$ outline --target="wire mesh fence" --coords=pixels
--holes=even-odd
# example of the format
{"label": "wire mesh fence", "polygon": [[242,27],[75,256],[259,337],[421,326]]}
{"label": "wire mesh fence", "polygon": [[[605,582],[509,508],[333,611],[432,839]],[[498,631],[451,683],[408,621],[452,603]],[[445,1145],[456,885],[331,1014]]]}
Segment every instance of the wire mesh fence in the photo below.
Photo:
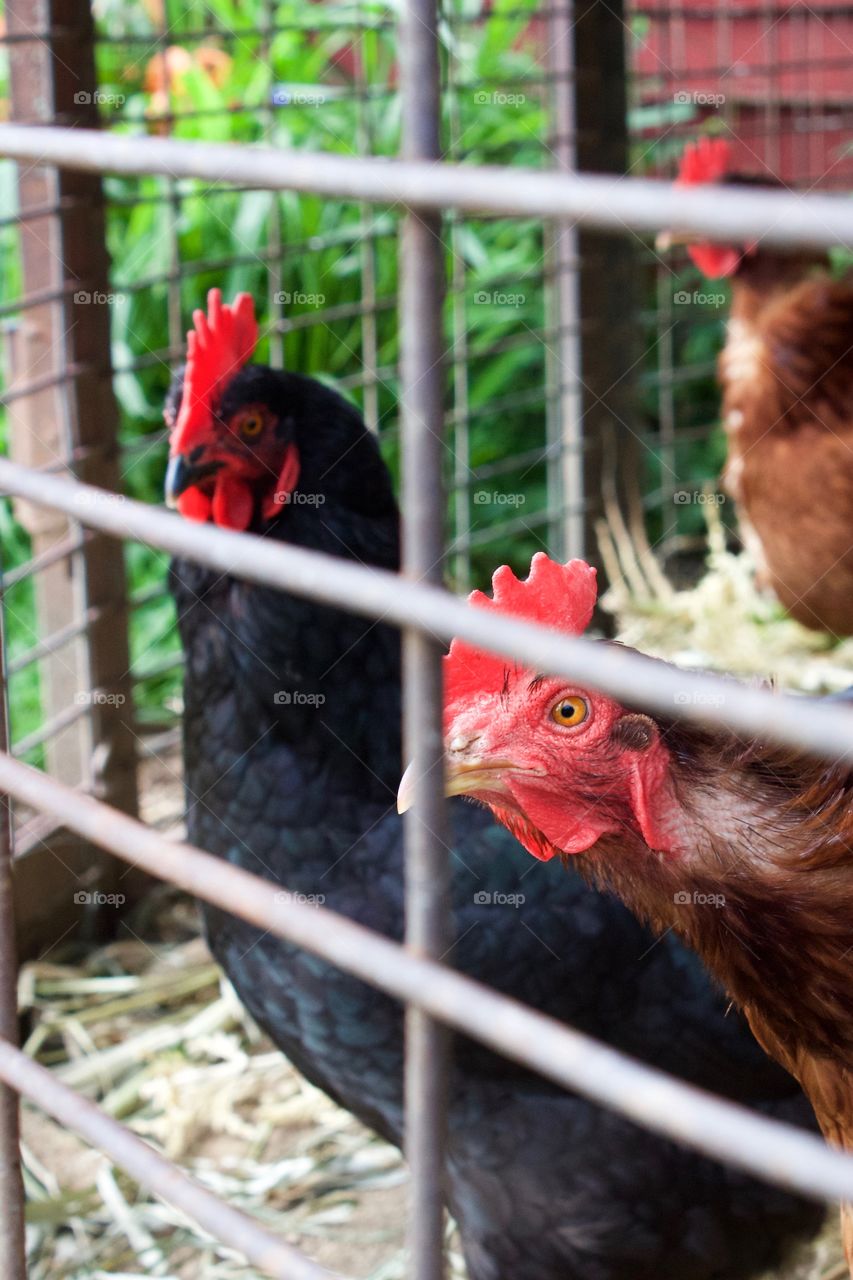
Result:
{"label": "wire mesh fence", "polygon": [[[630,5],[630,112],[633,173],[674,176],[685,143],[701,132],[725,138],[732,147],[732,172],[791,191],[845,191],[851,187],[850,139],[853,111],[848,75],[853,12],[841,2],[811,8],[770,1],[731,8],[707,3],[638,3]],[[675,577],[692,578],[703,554],[705,529],[701,506],[683,499],[716,483],[725,458],[725,440],[720,424],[716,366],[730,295],[725,281],[704,281],[681,250],[661,258],[651,253],[642,255],[643,285],[640,315],[646,356],[639,377],[646,476],[643,488],[650,537]]]}
{"label": "wire mesh fence", "polygon": [[[175,849],[80,792],[135,814],[134,761],[176,730],[180,657],[164,576],[167,555],[178,550],[233,573],[386,617],[408,630],[410,753],[427,765],[438,753],[438,646],[432,637],[458,635],[605,689],[670,713],[677,692],[679,713],[834,757],[853,759],[849,716],[828,706],[794,721],[784,700],[746,689],[734,700],[705,678],[639,669],[612,653],[477,616],[430,588],[393,583],[330,560],[317,569],[297,553],[199,533],[133,504],[159,495],[168,447],[159,418],[172,367],[182,358],[187,318],[210,285],[252,292],[262,307],[263,359],[327,378],[358,403],[395,473],[403,472],[410,575],[421,576],[440,561],[444,518],[452,585],[466,589],[500,561],[525,566],[534,550],[595,555],[593,532],[613,463],[608,426],[624,455],[636,440],[649,535],[663,553],[691,551],[702,529],[676,496],[716,475],[713,366],[723,306],[701,300],[681,265],[662,264],[647,245],[654,230],[677,225],[722,238],[771,228],[775,242],[851,246],[850,215],[839,203],[743,191],[714,207],[660,186],[578,179],[600,153],[601,125],[588,120],[604,81],[591,77],[603,27],[567,7],[446,5],[432,40],[429,5],[411,4],[408,71],[391,10],[366,4],[305,6],[259,2],[252,6],[102,6],[94,29],[79,6],[6,6],[9,116],[17,124],[66,126],[67,134],[0,126],[5,424],[12,464],[0,463],[0,485],[18,501],[4,511],[4,597],[13,757],[47,769],[50,783],[2,755],[2,786],[18,802],[12,844],[20,855],[64,829],[122,856],[229,906],[410,1001],[410,1154],[415,1169],[413,1275],[432,1280],[441,1273],[441,1020],[559,1081],[720,1157],[814,1195],[851,1199],[851,1160],[666,1082],[442,969],[442,853],[433,839],[444,804],[435,783],[424,782],[408,855],[432,889],[409,894],[412,954],[333,918],[322,924],[270,904],[269,888],[186,849],[179,873]],[[765,5],[733,17],[718,9],[644,6],[605,26],[607,58],[596,73],[624,84],[626,61],[634,70],[629,127],[611,131],[605,172],[670,173],[682,137],[713,119],[784,183],[841,189],[850,181],[844,139],[850,105],[839,77],[851,14],[841,6],[811,17]],[[643,361],[626,363],[616,320],[631,321],[623,296],[601,301],[602,231],[621,234],[619,255],[641,254]],[[269,1275],[321,1274],[233,1216],[217,1225]],[[7,1045],[0,1060],[2,1078],[70,1120],[72,1106]],[[78,1126],[141,1176],[164,1177],[163,1168],[88,1111]],[[22,1275],[12,1186],[2,1236],[9,1279]],[[431,105],[415,69],[421,56],[441,60],[441,104]],[[176,1202],[203,1218],[214,1211],[182,1183],[171,1187]],[[404,94],[408,93],[406,167],[369,161],[399,153]],[[440,110],[450,165],[431,165]],[[446,207],[445,248],[431,259],[437,210]],[[449,354],[446,391],[435,372],[442,326]],[[11,937],[7,866],[0,893],[3,933]],[[100,488],[78,488],[50,474],[67,471]],[[449,284],[445,300],[430,285],[442,264]],[[643,418],[625,407],[638,380]],[[401,236],[408,276],[399,281],[395,257]],[[445,450],[428,428],[447,423]],[[623,99],[614,93],[608,110],[622,118]],[[115,539],[128,539],[123,573]],[[50,104],[32,89],[50,81]],[[101,119],[103,139],[85,133]]]}

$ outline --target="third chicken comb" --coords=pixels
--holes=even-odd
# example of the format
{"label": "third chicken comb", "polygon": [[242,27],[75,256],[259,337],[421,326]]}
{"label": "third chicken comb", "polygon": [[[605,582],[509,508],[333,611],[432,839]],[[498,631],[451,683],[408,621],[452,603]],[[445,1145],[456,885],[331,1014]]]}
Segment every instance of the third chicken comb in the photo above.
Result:
{"label": "third chicken comb", "polygon": [[[473,591],[467,599],[472,606],[536,623],[574,635],[582,634],[590,623],[597,598],[596,570],[579,558],[562,565],[541,552],[534,555],[527,579],[519,579],[509,566],[503,565],[494,572],[492,580],[493,594],[491,598],[481,591]],[[456,637],[444,661],[445,699],[451,702],[483,687],[487,673],[493,668],[502,672],[508,659],[477,648]]]}
{"label": "third chicken comb", "polygon": [[694,143],[688,143],[682,155],[676,185],[685,186],[715,183],[724,179],[730,171],[731,155],[731,147],[725,139],[719,138],[702,137]]}

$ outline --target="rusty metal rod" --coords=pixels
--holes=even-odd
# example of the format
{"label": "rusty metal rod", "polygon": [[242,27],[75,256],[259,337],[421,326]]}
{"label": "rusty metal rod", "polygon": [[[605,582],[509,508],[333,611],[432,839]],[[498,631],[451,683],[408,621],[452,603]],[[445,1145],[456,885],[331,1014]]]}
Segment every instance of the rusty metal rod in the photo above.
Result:
{"label": "rusty metal rod", "polygon": [[87,530],[80,534],[69,534],[43,551],[7,572],[2,573],[2,588],[6,592],[23,580],[32,576],[71,556],[82,549],[87,538],[93,536]]}
{"label": "rusty metal rod", "polygon": [[[24,1213],[24,1195],[20,1156],[19,1099],[9,1086],[0,1086],[0,1274],[4,1280],[27,1280]],[[18,1034],[17,994],[18,968],[12,862],[14,843],[11,797],[3,794],[0,798],[0,1051],[17,1052]],[[2,593],[0,595],[0,751],[7,753],[9,748],[8,699]]]}
{"label": "rusty metal rod", "polygon": [[38,728],[13,743],[12,752],[16,757],[22,757],[39,747],[82,718],[89,714],[90,707],[88,702],[80,702],[66,707],[40,724]]}
{"label": "rusty metal rod", "polygon": [[[344,1280],[338,1273],[329,1272],[196,1182],[158,1152],[87,1099],[58,1080],[57,1076],[5,1041],[0,1041],[0,1076],[13,1091],[23,1094],[69,1129],[106,1154],[144,1186],[192,1218],[215,1239],[239,1251],[246,1259],[273,1280]],[[6,1265],[2,1272],[3,1280],[25,1280],[26,1271],[10,1271]]]}
{"label": "rusty metal rod", "polygon": [[28,666],[53,654],[81,635],[87,632],[91,624],[103,616],[107,610],[98,606],[87,608],[81,617],[64,625],[9,661],[7,669],[9,675],[17,674]]}
{"label": "rusty metal rod", "polygon": [[273,884],[183,842],[169,840],[137,820],[0,753],[0,790],[39,810],[56,816],[64,825],[124,860],[328,961],[402,1001],[414,1003],[457,1030],[564,1087],[621,1112],[638,1123],[775,1184],[815,1199],[853,1201],[853,1157],[829,1147],[815,1136],[754,1113],[633,1060],[594,1039],[446,967],[423,957],[328,909],[307,904]]}
{"label": "rusty metal rod", "polygon": [[757,239],[766,244],[815,247],[853,244],[853,208],[846,197],[737,188],[726,191],[725,200],[709,200],[707,190],[682,188],[658,181],[419,161],[403,161],[171,139],[101,133],[86,129],[0,124],[0,157],[94,172],[196,178],[213,183],[245,183],[272,190],[292,190],[419,209],[458,209],[470,212],[572,221],[610,231],[654,232],[667,227],[705,239],[729,242]]}
{"label": "rusty metal rod", "polygon": [[554,672],[604,691],[630,705],[791,746],[820,758],[853,761],[853,718],[845,708],[813,699],[803,716],[803,700],[651,661],[633,652],[561,634],[532,624],[474,609],[442,589],[298,547],[183,520],[180,516],[71,480],[35,471],[0,457],[0,490],[67,513],[85,524],[120,538],[131,538],[161,550],[191,558],[222,573],[296,594],[370,617],[380,617],[399,627],[416,627],[448,641],[457,635],[480,647],[524,662],[538,671]]}
{"label": "rusty metal rod", "polygon": [[[408,580],[440,586],[443,578],[445,501],[443,477],[445,375],[442,314],[445,288],[441,213],[409,210],[403,222],[400,250],[402,507],[402,568]],[[405,943],[414,955],[440,961],[452,945],[447,807],[443,793],[442,674],[443,646],[427,633],[411,627],[403,632],[403,723],[405,757],[415,762],[415,802],[405,824]],[[411,1171],[408,1205],[408,1274],[412,1280],[442,1280],[445,1274],[444,1244],[445,1162],[449,1065],[448,1028],[415,1005],[406,1006],[404,1149]],[[405,0],[401,13],[399,46],[404,160],[435,162],[441,154],[437,0]]]}

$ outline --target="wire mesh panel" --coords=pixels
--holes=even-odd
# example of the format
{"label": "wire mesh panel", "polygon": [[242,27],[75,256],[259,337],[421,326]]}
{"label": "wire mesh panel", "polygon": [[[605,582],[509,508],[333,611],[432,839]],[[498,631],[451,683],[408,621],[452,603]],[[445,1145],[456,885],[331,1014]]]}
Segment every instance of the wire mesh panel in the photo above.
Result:
{"label": "wire mesh panel", "polygon": [[[680,333],[678,307],[722,307],[672,286],[679,270],[659,265],[642,318],[653,338],[632,354],[631,238],[664,225],[664,211],[692,209],[646,184],[583,183],[574,170],[596,164],[619,177],[630,162],[625,147],[624,26],[611,7],[449,6],[436,28],[433,5],[410,0],[400,63],[392,11],[376,6],[200,5],[177,9],[164,0],[134,11],[108,2],[99,9],[99,37],[73,26],[73,6],[45,5],[35,32],[11,8],[8,41],[12,115],[27,105],[20,78],[48,54],[53,102],[38,104],[38,120],[88,126],[100,111],[109,137],[54,135],[0,128],[0,151],[26,162],[11,171],[9,233],[7,432],[27,467],[0,460],[0,482],[24,507],[6,519],[12,553],[6,587],[27,589],[20,617],[6,601],[13,678],[28,675],[34,729],[21,728],[13,689],[13,746],[52,778],[0,751],[2,793],[58,825],[400,999],[408,1008],[406,1138],[413,1169],[411,1274],[430,1280],[442,1276],[446,1024],[566,1087],[704,1151],[814,1196],[853,1198],[850,1158],[665,1079],[446,968],[440,651],[452,634],[540,671],[556,671],[671,717],[673,705],[691,720],[849,761],[853,748],[849,718],[836,707],[816,707],[806,723],[759,689],[724,699],[724,684],[466,607],[439,589],[445,546],[456,587],[478,580],[499,560],[526,568],[532,550],[593,554],[599,509],[621,510],[632,485],[637,431],[629,394],[635,367],[645,359],[647,508],[663,550],[679,549],[691,529],[674,483],[709,462],[683,450],[709,435],[710,407],[692,417],[681,392],[703,377],[710,406],[714,328],[705,353],[697,324]],[[407,843],[406,948],[329,910],[316,913],[240,867],[161,837],[118,809],[133,809],[133,755],[168,738],[180,713],[177,635],[162,575],[172,553],[240,578],[390,623],[405,631],[406,742],[421,770]],[[324,378],[355,398],[404,480],[404,576],[183,520],[156,510],[167,452],[160,411],[191,311],[214,283],[230,295],[245,288],[263,304],[260,358]],[[167,1167],[168,1163],[13,1049],[13,956],[2,956],[0,1075],[147,1181],[273,1276],[320,1277],[316,1267]],[[751,90],[734,103],[785,173],[784,127],[801,82],[777,74],[806,14],[745,13],[714,12],[715,69],[759,45]],[[633,105],[637,152],[652,139],[662,153],[634,157],[634,168],[669,165],[668,134],[702,125],[708,90],[655,85]],[[782,195],[777,203],[730,201],[738,236],[778,209],[777,239],[850,244],[849,222],[812,201],[799,221]],[[707,11],[655,11],[637,12],[628,53],[660,60],[661,42],[692,49]],[[0,1237],[10,1280],[22,1274],[16,1178],[11,1177]],[[205,142],[242,142],[245,185],[222,184]],[[0,849],[0,932],[13,936],[6,841]],[[99,72],[69,98],[68,61],[96,53]],[[328,154],[289,188],[279,174],[311,146]],[[113,538],[127,543],[132,657],[127,656],[122,569]],[[6,1091],[0,1140],[14,1169],[14,1114]],[[44,222],[39,242],[63,267],[48,272],[29,234]],[[458,170],[436,164],[442,123]],[[693,206],[694,229],[714,233],[714,218]],[[525,163],[525,206],[510,176],[517,162]],[[448,401],[442,401],[444,339],[450,344]],[[369,162],[402,149],[410,166]],[[359,160],[346,179],[328,156]],[[132,668],[133,706],[117,717]],[[17,350],[22,316],[35,350]],[[52,477],[54,470],[76,473],[99,488]],[[55,592],[37,577],[60,567]],[[66,648],[72,656],[64,674],[53,661]],[[761,96],[763,135],[750,113]],[[472,195],[465,169],[486,194]]]}
{"label": "wire mesh panel", "polygon": [[[802,5],[773,0],[739,6],[638,0],[629,6],[631,173],[673,176],[686,141],[704,134],[727,139],[732,149],[731,170],[744,177],[803,191],[847,191],[853,181],[853,155],[849,142],[853,117],[850,62],[853,45],[853,11],[845,4]],[[651,538],[676,576],[695,576],[704,551],[706,487],[716,485],[725,456],[715,364],[730,300],[726,282],[703,280],[681,249],[665,256],[645,254],[642,267],[642,407],[645,427],[644,488]],[[734,537],[735,524],[725,519]]]}
{"label": "wire mesh panel", "polygon": [[[68,201],[53,170],[36,165],[21,178],[5,164],[5,407],[10,455],[35,465],[62,465],[94,477],[83,437],[106,433],[105,413],[87,408],[80,431],[68,414],[88,375],[74,363],[76,340],[88,330],[100,336],[99,366],[112,359],[118,453],[110,459],[122,494],[159,502],[167,451],[161,408],[173,368],[181,361],[191,313],[214,284],[228,297],[247,289],[257,301],[262,335],[257,358],[327,380],[358,404],[398,474],[399,322],[397,300],[400,209],[159,176],[103,178],[104,232],[109,258],[108,276],[68,262]],[[92,32],[81,5],[40,7],[9,18],[3,61],[11,119],[92,123],[115,135],[316,148],[346,156],[397,154],[401,131],[396,7],[338,1],[307,7],[298,3],[99,5]],[[452,215],[445,231],[449,289],[445,309],[450,375],[447,392],[448,573],[461,589],[483,582],[499,559],[521,566],[537,548],[560,549],[570,512],[583,512],[584,496],[565,483],[565,422],[572,415],[578,452],[577,370],[565,372],[565,346],[578,341],[573,255],[559,270],[542,221]],[[164,557],[141,546],[126,550],[130,658],[106,673],[91,668],[98,628],[125,628],[93,576],[97,547],[78,525],[19,504],[7,510],[6,595],[13,750],[62,778],[104,791],[103,769],[123,788],[128,766],[116,764],[132,749],[145,763],[175,742],[180,707],[180,657]],[[571,123],[559,124],[575,91],[570,57],[555,65],[554,15],[529,1],[494,5],[455,0],[444,7],[440,31],[443,154],[462,163],[552,165],[556,145],[572,148]],[[43,820],[20,811],[17,847],[24,852],[46,836]],[[91,80],[69,78],[62,63],[76,69],[95,56]],[[101,225],[89,223],[80,242],[96,249]],[[63,254],[43,246],[63,236]],[[31,333],[43,344],[31,350],[23,344]],[[47,97],[33,87],[58,85]]]}

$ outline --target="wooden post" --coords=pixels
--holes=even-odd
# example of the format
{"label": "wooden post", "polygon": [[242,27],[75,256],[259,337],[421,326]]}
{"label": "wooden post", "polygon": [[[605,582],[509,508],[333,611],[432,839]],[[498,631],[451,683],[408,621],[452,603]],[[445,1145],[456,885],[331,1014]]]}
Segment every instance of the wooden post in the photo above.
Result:
{"label": "wooden post", "polygon": [[[630,424],[635,411],[635,382],[631,375],[635,347],[633,294],[636,263],[630,236],[606,235],[562,225],[556,228],[551,248],[555,291],[556,351],[560,393],[560,422],[555,430],[561,442],[560,502],[563,519],[562,554],[583,556],[601,569],[595,526],[602,514],[605,483],[624,500],[627,484],[637,484],[636,441]],[[615,174],[625,174],[628,163],[625,34],[621,1],[605,6],[592,0],[554,0],[549,21],[549,68],[552,79],[552,149],[556,168]],[[583,511],[574,510],[583,498]]]}
{"label": "wooden post", "polygon": [[[111,298],[103,189],[100,175],[60,170],[59,177],[61,243],[65,282],[64,309],[66,360],[78,370],[67,391],[70,435],[73,449],[81,455],[73,468],[79,479],[116,493],[122,489],[118,439],[119,411],[112,384],[110,333]],[[97,613],[87,630],[86,645],[90,686],[97,696],[90,713],[93,747],[92,784],[99,798],[134,816],[138,807],[125,571],[123,546],[116,540],[99,535],[88,540],[83,550],[85,607]],[[97,87],[94,52],[94,23],[89,0],[52,0],[53,74],[56,113],[66,123],[91,128],[98,126]]]}
{"label": "wooden post", "polygon": [[[54,466],[69,459],[70,439],[62,385],[50,385],[15,400],[14,393],[25,385],[60,376],[64,359],[61,289],[64,283],[59,219],[54,212],[21,221],[19,231],[23,294],[52,298],[23,312],[19,325],[9,332],[8,371],[13,396],[8,407],[10,456],[31,467]],[[29,123],[52,121],[50,50],[42,41],[23,40],[10,46],[11,118]],[[39,636],[50,636],[81,614],[82,600],[69,557],[40,572],[33,580]],[[82,640],[73,640],[40,664],[43,714],[48,719],[75,705],[85,687],[85,654]],[[49,772],[73,786],[86,779],[88,750],[86,721],[83,717],[53,737],[44,750]],[[69,536],[70,522],[62,514],[17,502],[16,514],[31,537],[33,554],[38,556]],[[58,175],[47,167],[19,166],[18,188],[21,213],[58,207]],[[42,0],[13,0],[7,7],[8,34],[23,37],[31,30],[45,30],[50,24],[49,5]]]}
{"label": "wooden post", "polygon": [[[10,438],[13,457],[32,466],[60,465],[87,482],[115,491],[121,486],[117,445],[118,408],[112,391],[109,322],[109,275],[102,187],[98,176],[23,165],[18,168],[21,212],[44,207],[50,211],[20,224],[23,296],[45,295],[45,301],[25,310],[11,344],[12,390],[66,370],[68,376],[56,384],[13,399],[10,408]],[[44,637],[88,615],[90,620],[84,634],[41,662],[44,718],[82,704],[86,713],[45,745],[47,770],[64,781],[89,788],[102,799],[133,815],[137,812],[136,764],[123,549],[117,541],[93,534],[80,550],[35,578],[39,634]],[[5,9],[9,32],[21,38],[10,45],[12,119],[22,122],[98,126],[93,20],[88,0],[10,0]],[[74,858],[67,891],[68,921],[79,920],[94,928],[92,914],[73,901],[74,889],[110,889],[117,872],[115,862],[93,848]],[[31,534],[36,555],[69,535],[66,518],[18,503],[17,514]],[[57,861],[37,845],[25,861],[45,860],[45,875],[55,876]],[[40,912],[21,901],[22,934],[30,935],[29,916]],[[30,865],[18,879],[32,885],[35,869]],[[47,39],[25,39],[33,32],[50,33]],[[88,870],[83,883],[78,876],[81,860]],[[113,909],[103,923],[109,928],[117,916]],[[53,884],[45,895],[55,899]]]}

